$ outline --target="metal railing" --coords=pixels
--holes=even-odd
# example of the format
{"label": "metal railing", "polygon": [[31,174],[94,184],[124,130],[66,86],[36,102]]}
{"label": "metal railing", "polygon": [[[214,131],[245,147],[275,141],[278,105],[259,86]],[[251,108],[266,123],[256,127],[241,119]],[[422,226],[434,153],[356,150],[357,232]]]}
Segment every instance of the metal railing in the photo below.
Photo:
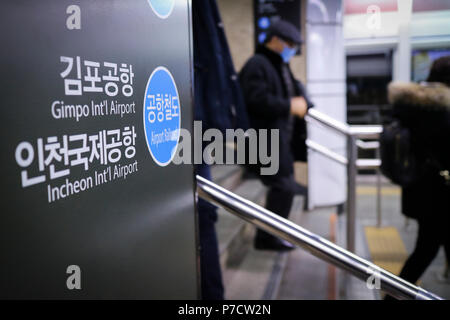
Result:
{"label": "metal railing", "polygon": [[438,300],[443,299],[396,276],[348,251],[278,215],[239,196],[227,190],[200,176],[197,176],[197,192],[200,197],[209,202],[215,204],[232,213],[238,217],[270,233],[305,249],[315,256],[345,270],[364,281],[368,281],[370,277],[379,281],[380,289],[399,299]]}
{"label": "metal railing", "polygon": [[[381,164],[381,160],[379,160],[380,156],[380,142],[376,141],[366,142],[361,140],[357,140],[356,143],[358,148],[366,150],[376,150],[376,157],[379,159],[373,159],[379,161],[376,170],[376,203],[377,223],[377,227],[381,227],[382,221],[381,198],[381,172],[380,168]],[[357,167],[361,167],[357,163]]]}
{"label": "metal railing", "polygon": [[[347,249],[352,252],[355,252],[355,236],[356,214],[356,177],[358,169],[379,169],[381,162],[379,159],[358,159],[357,152],[359,146],[367,149],[375,147],[375,142],[365,142],[359,139],[377,139],[383,130],[382,126],[350,126],[314,109],[310,109],[304,119],[309,122],[324,125],[347,137],[347,158],[311,140],[306,140],[306,145],[311,149],[320,153],[337,162],[347,166],[347,224],[346,228],[347,242]],[[377,184],[378,190],[377,194],[378,216],[378,222],[381,218],[380,177],[378,176]]]}

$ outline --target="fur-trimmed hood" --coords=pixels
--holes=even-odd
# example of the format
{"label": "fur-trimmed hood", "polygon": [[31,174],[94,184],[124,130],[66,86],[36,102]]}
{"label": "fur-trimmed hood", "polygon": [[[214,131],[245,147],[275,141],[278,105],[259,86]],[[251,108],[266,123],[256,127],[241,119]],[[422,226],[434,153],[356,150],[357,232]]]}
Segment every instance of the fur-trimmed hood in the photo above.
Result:
{"label": "fur-trimmed hood", "polygon": [[445,109],[450,112],[450,88],[440,83],[427,83],[423,84],[399,82],[394,82],[389,84],[388,91],[388,97],[390,104],[408,106],[419,108],[425,108],[429,110],[440,110]]}

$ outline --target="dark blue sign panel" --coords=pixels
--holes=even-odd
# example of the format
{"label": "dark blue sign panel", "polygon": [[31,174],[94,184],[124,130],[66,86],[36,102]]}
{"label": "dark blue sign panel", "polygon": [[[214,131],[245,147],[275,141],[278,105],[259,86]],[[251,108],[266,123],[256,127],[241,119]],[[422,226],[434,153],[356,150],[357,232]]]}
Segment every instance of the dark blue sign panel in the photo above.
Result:
{"label": "dark blue sign panel", "polygon": [[29,1],[12,0],[1,2],[0,21],[3,49],[0,54],[3,76],[0,80],[1,117],[4,121],[1,131],[2,200],[0,214],[0,298],[86,298],[193,299],[197,297],[197,271],[193,168],[188,165],[175,165],[172,161],[181,129],[192,130],[191,76],[192,69],[190,10],[188,1],[129,0]]}

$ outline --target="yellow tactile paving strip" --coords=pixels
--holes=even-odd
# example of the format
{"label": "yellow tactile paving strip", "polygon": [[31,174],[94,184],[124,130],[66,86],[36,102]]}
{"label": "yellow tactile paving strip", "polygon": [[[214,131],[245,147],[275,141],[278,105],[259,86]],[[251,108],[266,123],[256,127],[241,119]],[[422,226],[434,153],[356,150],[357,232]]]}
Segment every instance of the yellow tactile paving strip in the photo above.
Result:
{"label": "yellow tactile paving strip", "polygon": [[374,264],[396,275],[398,275],[408,255],[403,242],[398,231],[395,227],[384,227],[380,228],[367,226],[365,228],[365,232],[371,257]]}
{"label": "yellow tactile paving strip", "polygon": [[[400,196],[401,194],[401,189],[398,187],[382,187],[381,190],[381,195],[386,196]],[[357,194],[360,195],[375,195],[376,193],[376,187],[368,186],[358,186],[356,190]]]}

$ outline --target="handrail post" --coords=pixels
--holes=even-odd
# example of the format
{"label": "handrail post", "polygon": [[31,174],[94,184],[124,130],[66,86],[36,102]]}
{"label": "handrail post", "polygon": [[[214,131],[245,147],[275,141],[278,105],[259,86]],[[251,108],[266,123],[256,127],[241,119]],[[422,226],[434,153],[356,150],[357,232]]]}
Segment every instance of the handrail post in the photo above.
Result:
{"label": "handrail post", "polygon": [[347,233],[347,248],[350,252],[355,253],[355,234],[356,226],[355,228],[356,216],[356,182],[357,168],[356,164],[357,156],[357,152],[356,137],[350,134],[347,139],[348,160],[347,167]]}
{"label": "handrail post", "polygon": [[[380,167],[376,169],[377,189],[377,227],[380,228],[382,224],[381,199],[381,171]],[[380,151],[378,148],[376,152],[378,158],[380,159]]]}
{"label": "handrail post", "polygon": [[[383,129],[381,125],[372,126],[362,125],[354,125],[350,126],[346,123],[340,122],[324,113],[314,109],[310,109],[305,117],[306,121],[318,122],[346,136],[347,136],[347,216],[347,249],[352,252],[355,252],[355,239],[356,207],[356,180],[358,164],[357,163],[357,139],[368,138],[378,138]],[[335,160],[337,160],[335,156],[331,156],[331,153],[323,149],[320,145],[314,144],[316,150]],[[370,148],[374,147],[360,141],[359,144],[366,148]],[[374,163],[368,163],[365,160],[364,165],[366,166],[373,167]],[[379,209],[381,205],[381,201],[378,199]],[[337,161],[341,163],[344,161]]]}

